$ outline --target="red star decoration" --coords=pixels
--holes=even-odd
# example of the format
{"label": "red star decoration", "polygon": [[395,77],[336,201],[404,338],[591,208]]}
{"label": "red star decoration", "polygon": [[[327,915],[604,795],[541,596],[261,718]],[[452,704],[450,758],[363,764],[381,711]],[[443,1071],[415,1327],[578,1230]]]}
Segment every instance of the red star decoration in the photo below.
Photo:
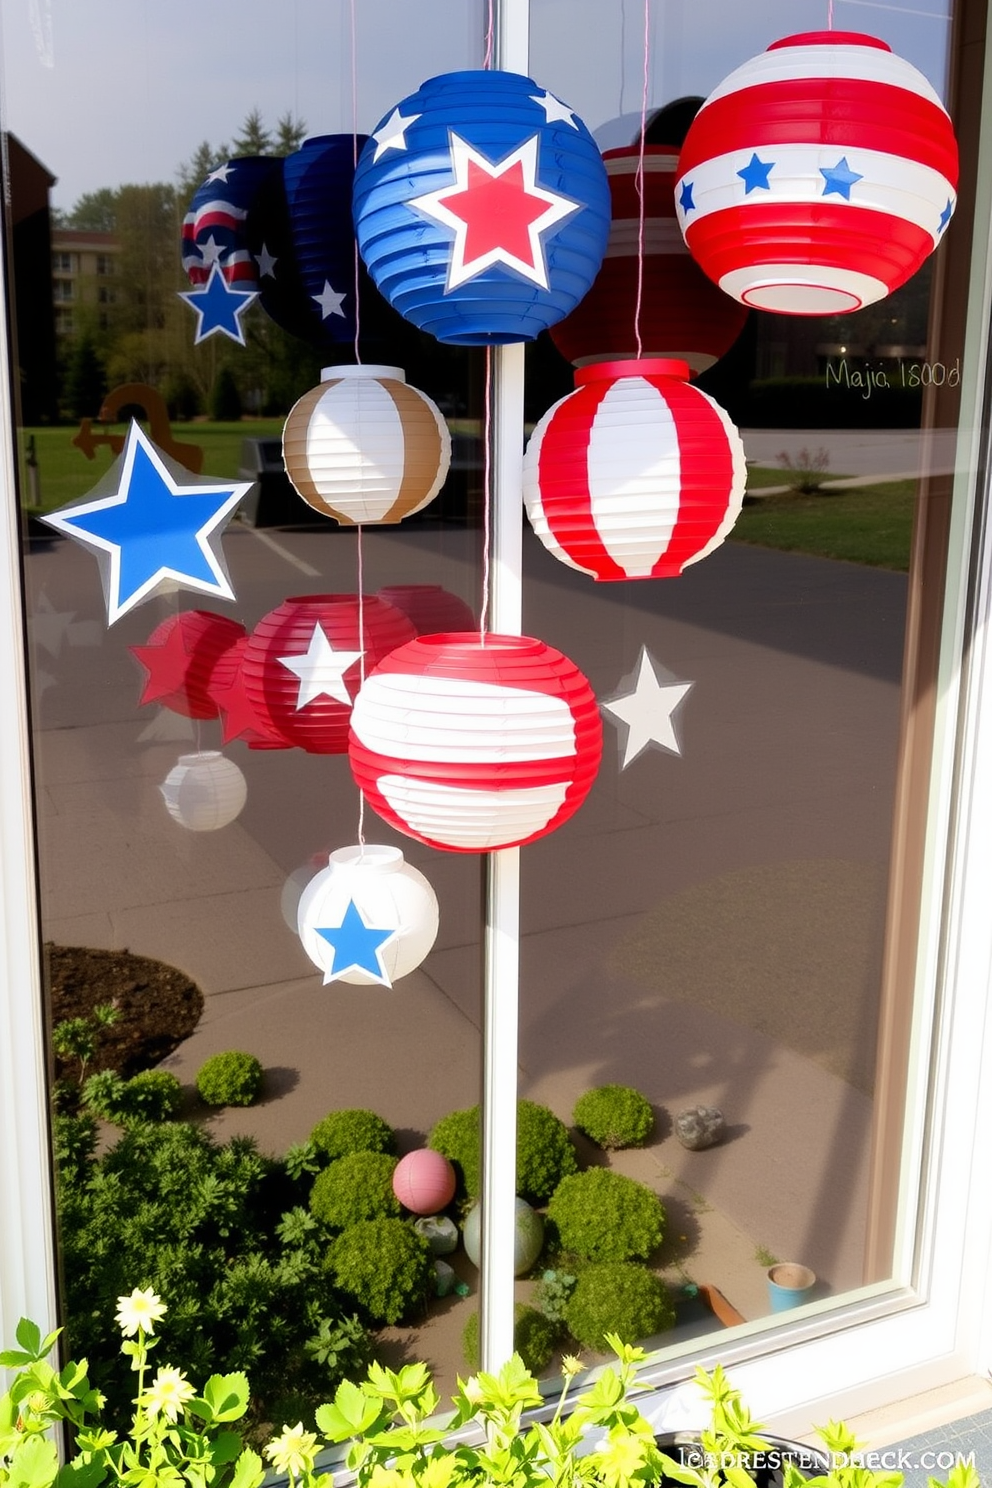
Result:
{"label": "red star decoration", "polygon": [[209,695],[221,717],[223,744],[240,739],[253,748],[289,748],[290,744],[258,717],[245,691],[241,662],[248,637],[243,635],[217,659],[209,678]]}
{"label": "red star decoration", "polygon": [[147,674],[139,705],[157,702],[175,712],[194,719],[216,718],[218,709],[209,692],[209,679],[218,657],[247,632],[239,623],[217,613],[193,610],[170,616],[153,631],[146,644],[131,646],[131,650]]}
{"label": "red star decoration", "polygon": [[579,209],[579,204],[536,184],[539,137],[534,135],[501,161],[490,161],[457,135],[451,134],[451,159],[455,183],[409,201],[410,208],[453,230],[455,234],[446,287],[449,291],[498,263],[513,269],[544,289],[549,285],[542,235]]}

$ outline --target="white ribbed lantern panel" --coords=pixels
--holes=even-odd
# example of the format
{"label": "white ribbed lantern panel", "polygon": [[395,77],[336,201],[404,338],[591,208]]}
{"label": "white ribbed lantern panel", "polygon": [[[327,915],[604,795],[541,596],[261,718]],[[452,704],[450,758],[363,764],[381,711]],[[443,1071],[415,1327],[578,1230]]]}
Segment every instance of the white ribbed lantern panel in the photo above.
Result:
{"label": "white ribbed lantern panel", "polygon": [[238,816],[247,799],[247,785],[244,775],[236,764],[216,750],[182,756],[159,788],[170,815],[183,826],[192,831],[212,831],[226,826]]}
{"label": "white ribbed lantern panel", "polygon": [[400,368],[370,365],[349,365],[324,369],[321,384],[304,395],[291,410],[283,431],[283,454],[286,471],[295,489],[310,506],[346,525],[396,523],[427,505],[439,492],[449,469],[451,449],[450,434],[441,413],[427,396],[408,385]]}
{"label": "white ribbed lantern panel", "polygon": [[602,581],[675,576],[722,543],[741,510],[746,482],[745,452],[736,429],[716,402],[688,383],[689,368],[685,363],[660,359],[595,363],[576,372],[577,390],[553,406],[536,426],[525,454],[523,484],[525,505],[534,531],[551,553],[563,562]]}
{"label": "white ribbed lantern panel", "polygon": [[366,679],[352,710],[349,756],[355,778],[373,808],[392,826],[431,845],[455,851],[476,852],[522,844],[555,829],[578,808],[593,782],[601,756],[602,734],[597,702],[588,681],[569,659],[537,639],[472,633],[423,636],[393,651]]}
{"label": "white ribbed lantern panel", "polygon": [[[297,923],[302,943],[310,959],[324,974],[324,983],[340,980],[355,985],[390,985],[419,966],[434,945],[439,925],[438,900],[427,878],[405,860],[402,852],[393,846],[368,845],[343,847],[330,854],[328,866],[310,880],[299,901]],[[340,927],[350,924],[355,928],[342,936]]]}
{"label": "white ribbed lantern panel", "polygon": [[883,298],[907,280],[937,245],[955,208],[959,157],[950,119],[934,89],[919,71],[876,38],[858,33],[829,31],[786,37],[730,74],[707,99],[690,128],[680,156],[675,198],[680,225],[694,259],[724,291],[746,304],[786,314],[843,314]]}

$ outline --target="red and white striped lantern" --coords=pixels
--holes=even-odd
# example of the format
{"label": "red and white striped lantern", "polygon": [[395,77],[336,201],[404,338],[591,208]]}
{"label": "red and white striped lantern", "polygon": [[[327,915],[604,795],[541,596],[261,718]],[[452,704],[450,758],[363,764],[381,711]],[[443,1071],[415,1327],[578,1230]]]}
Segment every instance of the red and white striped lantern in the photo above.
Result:
{"label": "red and white striped lantern", "polygon": [[717,403],[688,383],[689,367],[683,362],[654,359],[598,363],[576,371],[577,390],[553,406],[535,427],[524,458],[523,491],[527,512],[536,535],[557,559],[599,580],[673,577],[711,552],[723,541],[741,511],[746,481],[745,453],[737,430]]}
{"label": "red and white striped lantern", "polygon": [[395,648],[414,638],[415,630],[406,616],[373,595],[363,597],[361,627],[357,594],[321,594],[289,598],[262,619],[248,639],[242,662],[245,693],[252,708],[264,726],[309,753],[345,753],[348,746],[348,725],[353,699],[359,688],[363,666],[368,673]]}
{"label": "red and white striped lantern", "polygon": [[478,852],[528,843],[559,827],[583,802],[598,769],[602,746],[601,722],[595,696],[586,678],[570,660],[538,639],[470,632],[422,636],[392,652],[363,684],[352,713],[349,755],[354,778],[373,808],[393,827],[432,846],[459,852]]}
{"label": "red and white striped lantern", "polygon": [[[695,374],[704,371],[728,351],[743,328],[748,311],[711,284],[688,252],[677,220],[673,196],[678,150],[661,145],[623,147],[603,153],[612,197],[612,218],[606,256],[592,287],[571,314],[548,331],[559,351],[578,367],[598,360],[636,357],[640,330],[641,357],[683,359]],[[637,259],[642,247],[641,214],[637,176],[643,152],[644,218],[639,312]]]}
{"label": "red and white striped lantern", "polygon": [[147,674],[139,704],[157,703],[183,716],[201,720],[217,718],[219,709],[210,692],[210,679],[219,657],[239,639],[246,635],[244,626],[228,617],[214,612],[191,610],[168,616],[150,634],[146,643],[129,648]]}
{"label": "red and white striped lantern", "polygon": [[395,523],[427,506],[440,491],[450,466],[451,444],[448,428],[439,410],[427,396],[408,385],[400,368],[362,364],[324,368],[320,385],[306,393],[289,413],[283,432],[283,454],[287,475],[300,496],[315,509],[345,525]]}
{"label": "red and white striped lantern", "polygon": [[675,194],[676,209],[689,249],[706,273],[728,294],[750,306],[786,314],[815,315],[846,313],[881,299],[903,284],[935,249],[955,208],[959,155],[950,119],[936,92],[920,72],[878,39],[861,33],[830,31],[787,36],[730,74],[708,98],[691,125],[680,156]]}

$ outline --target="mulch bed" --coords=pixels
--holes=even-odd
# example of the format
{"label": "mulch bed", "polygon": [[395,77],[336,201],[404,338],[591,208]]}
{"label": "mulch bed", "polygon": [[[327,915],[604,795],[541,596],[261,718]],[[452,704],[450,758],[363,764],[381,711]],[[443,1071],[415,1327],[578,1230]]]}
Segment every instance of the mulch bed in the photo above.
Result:
{"label": "mulch bed", "polygon": [[[87,1066],[87,1074],[113,1068],[126,1078],[158,1063],[194,1031],[203,1009],[203,994],[194,982],[182,972],[164,963],[123,950],[113,951],[59,946],[49,941],[45,946],[46,984],[50,990],[52,1026],[65,1020],[87,1016],[100,1004],[113,1003],[119,1013],[118,1021],[99,1031],[96,1054]],[[78,1079],[78,1061],[56,1056],[56,1079]]]}

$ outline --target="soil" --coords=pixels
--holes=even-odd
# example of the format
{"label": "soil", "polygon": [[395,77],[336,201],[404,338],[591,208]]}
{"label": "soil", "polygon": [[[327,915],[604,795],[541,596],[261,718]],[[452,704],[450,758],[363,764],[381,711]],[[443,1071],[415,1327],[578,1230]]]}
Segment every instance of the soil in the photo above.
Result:
{"label": "soil", "polygon": [[[115,951],[59,946],[49,941],[45,946],[46,983],[49,989],[52,1026],[73,1018],[88,1017],[97,1005],[112,1003],[118,1011],[118,1021],[97,1031],[96,1050],[86,1069],[87,1074],[114,1068],[125,1078],[157,1064],[194,1031],[203,1009],[203,993],[189,977],[170,965],[123,950]],[[76,1081],[79,1075],[79,1060],[55,1055],[55,1078]]]}

